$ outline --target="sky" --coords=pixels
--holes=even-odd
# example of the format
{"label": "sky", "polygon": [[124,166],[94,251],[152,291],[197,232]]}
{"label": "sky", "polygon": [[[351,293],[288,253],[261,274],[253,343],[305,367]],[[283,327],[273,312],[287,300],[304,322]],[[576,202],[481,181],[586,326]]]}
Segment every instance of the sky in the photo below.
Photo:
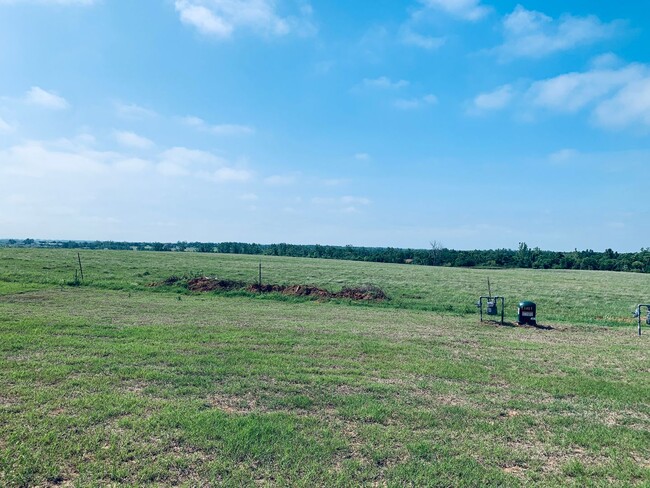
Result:
{"label": "sky", "polygon": [[0,238],[80,239],[126,241],[228,241],[428,248],[432,241],[454,249],[517,248],[519,242],[549,250],[583,249],[633,251],[650,245],[650,194],[647,183],[650,165],[650,13],[639,0],[613,2],[520,0],[143,0],[0,0]]}

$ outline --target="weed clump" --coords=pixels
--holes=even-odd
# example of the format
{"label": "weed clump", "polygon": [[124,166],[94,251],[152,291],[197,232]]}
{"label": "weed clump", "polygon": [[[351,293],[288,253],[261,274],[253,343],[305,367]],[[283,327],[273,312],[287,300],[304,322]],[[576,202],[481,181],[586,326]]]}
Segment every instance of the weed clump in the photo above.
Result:
{"label": "weed clump", "polygon": [[190,279],[187,283],[188,290],[196,292],[225,291],[239,290],[245,287],[246,283],[232,280],[221,280],[214,278],[204,277]]}
{"label": "weed clump", "polygon": [[338,294],[338,298],[345,298],[353,300],[382,301],[388,299],[388,297],[380,287],[371,284],[367,284],[359,287],[345,287]]}

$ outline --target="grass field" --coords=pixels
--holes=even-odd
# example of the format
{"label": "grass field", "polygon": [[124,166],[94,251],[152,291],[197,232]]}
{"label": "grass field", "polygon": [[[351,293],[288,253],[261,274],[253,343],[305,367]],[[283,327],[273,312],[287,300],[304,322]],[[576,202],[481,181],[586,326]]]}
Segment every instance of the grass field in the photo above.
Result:
{"label": "grass field", "polygon": [[[179,253],[81,252],[86,279],[82,287],[65,286],[73,277],[77,251],[0,249],[0,486],[186,485],[417,486],[650,486],[650,330],[638,338],[629,313],[637,302],[650,301],[650,276],[638,274],[517,270],[470,270],[283,258],[263,258],[265,283],[311,283],[331,289],[371,282],[383,288],[392,299],[383,304],[304,300],[241,293],[189,294],[176,287],[147,287],[170,276],[203,274],[254,282],[259,257]],[[484,290],[488,275],[497,291],[508,298],[507,319],[513,321],[516,301],[526,298],[538,302],[541,323],[554,327],[547,330],[479,324],[473,303]]]}

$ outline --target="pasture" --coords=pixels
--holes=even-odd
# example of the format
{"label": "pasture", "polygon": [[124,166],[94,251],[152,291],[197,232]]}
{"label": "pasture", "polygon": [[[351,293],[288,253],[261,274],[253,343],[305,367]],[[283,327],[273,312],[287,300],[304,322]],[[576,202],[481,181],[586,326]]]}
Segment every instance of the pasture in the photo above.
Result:
{"label": "pasture", "polygon": [[[263,257],[263,282],[278,284],[313,284],[336,292],[345,286],[371,283],[382,288],[391,299],[381,303],[311,299],[243,292],[191,293],[179,286],[149,286],[173,276],[210,276],[253,283],[257,278],[259,257],[208,254],[81,251],[85,281],[72,287],[77,251],[0,248],[0,486],[186,485],[412,486],[644,486],[650,484],[650,329],[638,338],[630,313],[637,303],[650,301],[650,275],[597,272],[432,268],[357,262]],[[517,300],[530,299],[538,302],[540,322],[551,330],[479,324],[474,301],[486,291],[487,276],[496,292],[507,297],[506,320],[513,321]]]}

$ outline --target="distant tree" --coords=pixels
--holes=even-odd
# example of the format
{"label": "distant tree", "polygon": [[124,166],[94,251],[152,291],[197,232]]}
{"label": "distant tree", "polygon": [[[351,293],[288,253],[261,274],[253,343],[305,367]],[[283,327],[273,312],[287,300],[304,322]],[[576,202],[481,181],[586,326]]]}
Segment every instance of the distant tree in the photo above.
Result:
{"label": "distant tree", "polygon": [[440,241],[434,240],[430,242],[430,264],[434,266],[438,266],[442,264],[442,257],[444,249],[443,245]]}
{"label": "distant tree", "polygon": [[531,252],[528,246],[525,242],[520,242],[517,254],[517,266],[524,268],[530,268],[532,265]]}

